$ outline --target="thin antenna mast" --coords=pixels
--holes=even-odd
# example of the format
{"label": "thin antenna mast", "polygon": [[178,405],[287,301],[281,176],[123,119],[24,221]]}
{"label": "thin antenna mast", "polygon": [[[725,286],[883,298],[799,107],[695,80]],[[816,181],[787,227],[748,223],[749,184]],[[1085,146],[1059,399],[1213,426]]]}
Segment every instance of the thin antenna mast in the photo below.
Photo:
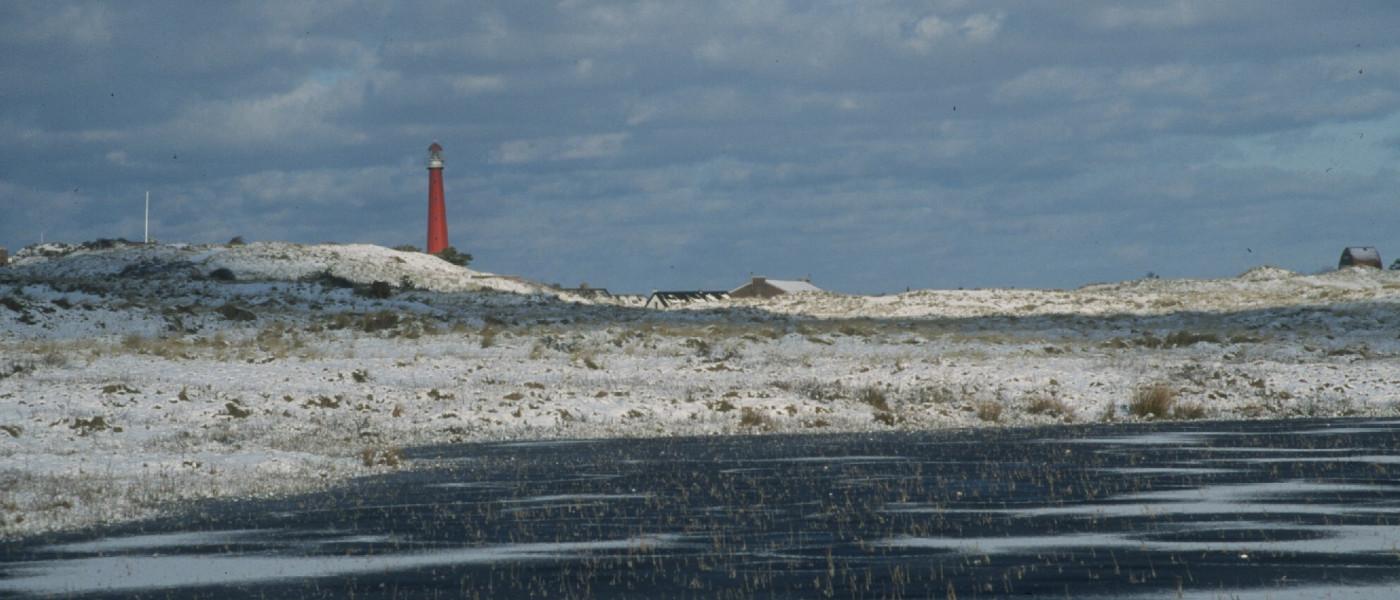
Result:
{"label": "thin antenna mast", "polygon": [[144,243],[149,245],[150,241],[149,234],[149,212],[150,200],[149,191],[146,191],[145,200],[145,217],[144,221],[145,225],[144,238]]}

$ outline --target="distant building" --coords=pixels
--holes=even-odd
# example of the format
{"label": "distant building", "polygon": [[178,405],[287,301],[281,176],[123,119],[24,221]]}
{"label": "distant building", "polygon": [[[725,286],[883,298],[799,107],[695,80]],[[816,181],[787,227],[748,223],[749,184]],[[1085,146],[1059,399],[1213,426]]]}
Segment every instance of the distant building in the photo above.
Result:
{"label": "distant building", "polygon": [[560,288],[560,292],[566,293],[586,298],[609,298],[613,295],[605,288],[595,288],[590,286],[585,281],[575,288]]}
{"label": "distant building", "polygon": [[1347,247],[1343,252],[1339,261],[1338,269],[1353,266],[1359,266],[1372,267],[1378,269],[1383,269],[1383,263],[1380,255],[1377,249],[1373,247]]}
{"label": "distant building", "polygon": [[688,304],[696,302],[708,302],[724,300],[729,298],[729,292],[722,290],[688,290],[686,291],[654,291],[647,300],[644,306],[648,308],[655,306],[664,308],[679,304]]}
{"label": "distant building", "polygon": [[611,302],[625,306],[645,306],[650,297],[646,295],[636,294],[615,294],[611,296]]}
{"label": "distant building", "polygon": [[8,263],[8,253],[6,248],[0,245],[0,267],[6,266]]}
{"label": "distant building", "polygon": [[730,291],[729,296],[735,298],[769,298],[790,293],[811,292],[817,292],[824,291],[805,280],[776,280],[763,277],[753,277],[750,282]]}

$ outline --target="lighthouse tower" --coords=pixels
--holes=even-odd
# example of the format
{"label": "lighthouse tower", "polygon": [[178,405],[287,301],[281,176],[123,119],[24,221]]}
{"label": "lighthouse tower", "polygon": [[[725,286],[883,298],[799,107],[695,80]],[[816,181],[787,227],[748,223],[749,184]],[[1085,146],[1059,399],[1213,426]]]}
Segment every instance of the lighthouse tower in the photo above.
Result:
{"label": "lighthouse tower", "polygon": [[442,172],[444,164],[442,156],[442,147],[435,141],[428,148],[427,167],[429,174],[428,201],[428,229],[426,249],[429,254],[438,254],[449,245],[445,212],[445,204]]}

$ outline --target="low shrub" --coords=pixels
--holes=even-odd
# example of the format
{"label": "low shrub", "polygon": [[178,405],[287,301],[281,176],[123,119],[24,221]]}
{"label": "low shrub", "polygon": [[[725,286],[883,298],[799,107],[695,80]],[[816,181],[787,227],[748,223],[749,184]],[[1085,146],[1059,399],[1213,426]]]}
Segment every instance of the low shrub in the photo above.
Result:
{"label": "low shrub", "polygon": [[35,366],[31,363],[13,363],[6,366],[0,366],[0,381],[6,378],[23,374],[34,370]]}
{"label": "low shrub", "polygon": [[236,280],[236,275],[230,269],[221,267],[213,270],[207,276],[209,280],[230,282]]}

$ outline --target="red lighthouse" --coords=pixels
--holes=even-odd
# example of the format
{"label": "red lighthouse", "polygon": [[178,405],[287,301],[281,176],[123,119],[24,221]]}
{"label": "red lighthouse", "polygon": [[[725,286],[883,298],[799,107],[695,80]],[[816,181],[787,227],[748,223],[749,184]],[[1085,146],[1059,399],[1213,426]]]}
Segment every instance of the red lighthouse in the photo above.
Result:
{"label": "red lighthouse", "polygon": [[428,205],[428,230],[426,250],[431,254],[437,254],[449,246],[448,240],[442,172],[443,168],[442,147],[435,141],[428,148],[427,168],[429,173]]}

